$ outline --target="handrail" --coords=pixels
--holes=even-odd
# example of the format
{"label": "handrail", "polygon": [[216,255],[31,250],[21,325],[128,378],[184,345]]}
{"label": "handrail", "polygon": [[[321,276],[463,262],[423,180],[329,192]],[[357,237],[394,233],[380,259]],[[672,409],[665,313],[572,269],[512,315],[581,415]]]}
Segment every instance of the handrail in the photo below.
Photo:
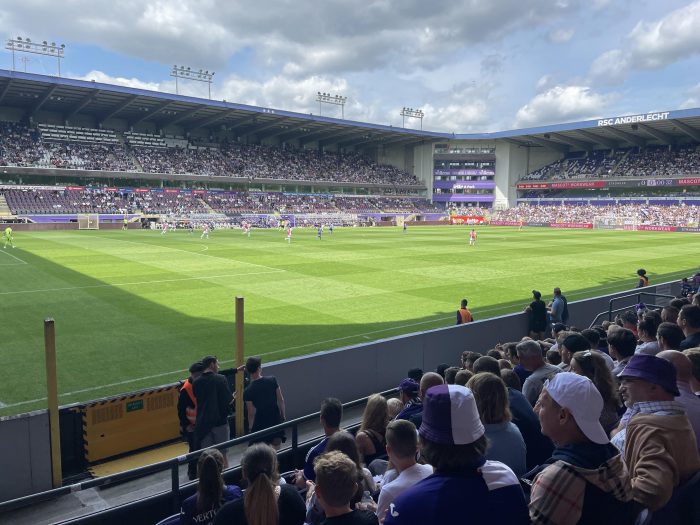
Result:
{"label": "handrail", "polygon": [[[589,328],[595,325],[600,317],[606,314],[608,315],[608,320],[612,322],[612,314],[627,310],[630,306],[614,309],[612,307],[614,302],[623,299],[634,297],[637,299],[637,304],[641,303],[642,296],[646,296],[658,298],[662,298],[675,299],[676,297],[672,295],[655,293],[644,291],[641,291],[621,296],[613,297],[609,302],[609,306],[608,310],[597,314],[589,326]],[[663,305],[652,304],[648,304],[648,306],[655,307],[663,307]]]}
{"label": "handrail", "polygon": [[[171,471],[171,494],[174,500],[174,510],[179,511],[180,504],[179,497],[180,486],[179,473],[179,466],[197,458],[201,455],[202,449],[184,455],[112,475],[92,479],[7,501],[0,503],[0,514],[9,511],[51,500],[64,495],[92,488],[107,486],[169,470]],[[292,454],[296,454],[298,446],[298,426],[304,423],[319,419],[320,411],[256,432],[238,437],[211,447],[222,450],[257,439],[261,438],[287,428],[292,428]],[[342,404],[344,410],[356,407],[366,403],[369,396]],[[394,388],[379,393],[385,397],[395,394],[398,390]],[[239,466],[233,466],[225,471],[231,471]],[[109,509],[103,509],[99,512],[104,512]]]}

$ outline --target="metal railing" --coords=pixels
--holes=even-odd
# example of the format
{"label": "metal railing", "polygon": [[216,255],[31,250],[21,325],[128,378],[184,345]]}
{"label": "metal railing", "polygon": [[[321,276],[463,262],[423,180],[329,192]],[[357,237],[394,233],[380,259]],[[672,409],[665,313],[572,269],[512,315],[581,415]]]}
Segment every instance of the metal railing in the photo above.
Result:
{"label": "metal railing", "polygon": [[[180,489],[179,466],[199,458],[201,450],[167,460],[116,474],[97,478],[18,498],[0,503],[0,514],[21,508],[52,500],[65,495],[93,488],[101,488],[170,470],[171,484],[170,492],[172,499],[173,512],[178,512],[180,508]],[[224,451],[234,446],[260,440],[268,435],[287,429],[291,429],[291,446],[283,452],[291,453],[295,465],[299,460],[298,456],[299,440],[299,426],[305,423],[318,420],[321,412],[316,412],[311,414],[253,433],[226,441],[211,447]],[[366,404],[369,396],[343,404],[343,411]],[[396,394],[398,389],[392,389],[379,393],[386,397]],[[93,514],[107,513],[111,509],[103,509]],[[145,500],[159,494],[153,494],[140,499]],[[239,465],[229,468],[225,472],[235,470]]]}
{"label": "metal railing", "polygon": [[[675,299],[676,297],[672,295],[654,293],[642,291],[612,298],[609,302],[609,306],[608,310],[597,314],[589,326],[590,328],[596,324],[601,317],[607,315],[608,317],[608,321],[612,321],[612,315],[615,313],[619,313],[630,309],[631,305],[613,309],[613,303],[620,300],[635,297],[636,299],[636,304],[642,303],[642,297],[644,296],[656,298],[660,298]],[[666,305],[661,305],[650,303],[644,303],[646,307],[661,308]]]}

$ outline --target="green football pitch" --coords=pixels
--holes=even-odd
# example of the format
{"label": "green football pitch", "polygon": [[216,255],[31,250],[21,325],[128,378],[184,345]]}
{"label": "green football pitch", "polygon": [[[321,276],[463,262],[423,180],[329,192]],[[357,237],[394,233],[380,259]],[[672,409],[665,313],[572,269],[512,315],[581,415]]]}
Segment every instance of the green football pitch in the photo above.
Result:
{"label": "green football pitch", "polygon": [[218,355],[226,367],[231,365],[235,346],[234,297],[245,297],[245,355],[262,355],[266,362],[453,324],[459,301],[466,296],[477,320],[520,310],[531,300],[530,290],[539,289],[549,300],[553,286],[560,286],[570,301],[635,287],[637,267],[646,268],[653,284],[691,274],[697,266],[698,238],[692,234],[504,228],[480,226],[477,246],[467,246],[468,227],[410,227],[405,235],[399,228],[340,228],[318,240],[314,229],[297,229],[290,244],[280,230],[254,230],[250,239],[237,231],[213,231],[208,241],[197,233],[130,230],[16,232],[17,249],[0,249],[0,363],[5,375],[0,387],[0,416],[44,407],[46,394],[43,346],[43,319],[55,318],[60,404],[88,400],[182,379],[191,363],[207,354]]}

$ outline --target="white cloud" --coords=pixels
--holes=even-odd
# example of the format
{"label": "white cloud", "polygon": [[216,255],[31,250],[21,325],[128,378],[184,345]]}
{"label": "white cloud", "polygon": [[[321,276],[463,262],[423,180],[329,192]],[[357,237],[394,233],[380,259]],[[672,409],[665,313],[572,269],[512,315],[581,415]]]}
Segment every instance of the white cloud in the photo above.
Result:
{"label": "white cloud", "polygon": [[641,68],[656,69],[692,55],[700,53],[700,1],[696,1],[670,13],[660,20],[652,23],[644,22],[639,22],[628,36],[632,42],[632,52],[635,64]]}
{"label": "white cloud", "polygon": [[571,85],[567,86],[557,85],[542,93],[539,93],[517,111],[515,126],[522,127],[555,123],[565,121],[580,120],[598,117],[611,100],[611,96],[597,93],[587,86],[581,86]]}
{"label": "white cloud", "polygon": [[259,62],[280,68],[289,63],[301,74],[326,74],[341,71],[366,71],[385,66],[398,70],[416,67],[435,68],[447,53],[461,49],[466,45],[495,42],[520,30],[530,30],[571,14],[587,4],[585,0],[502,0],[486,2],[478,0],[384,0],[359,4],[352,0],[328,0],[324,2],[291,2],[284,0],[222,2],[214,0],[181,0],[177,2],[158,0],[94,0],[90,2],[73,1],[58,3],[47,0],[28,0],[0,6],[0,19],[6,27],[34,36],[55,34],[57,27],[75,43],[98,43],[111,51],[161,63],[184,63],[209,68],[220,68],[236,53],[246,48],[254,48]]}
{"label": "white cloud", "polygon": [[549,89],[553,86],[554,80],[553,75],[547,74],[539,78],[536,84],[536,90],[538,94]]}
{"label": "white cloud", "polygon": [[589,75],[593,82],[613,85],[622,83],[627,77],[632,66],[629,55],[625,51],[618,49],[612,49],[602,54],[593,61],[589,71]]}
{"label": "white cloud", "polygon": [[696,108],[700,107],[700,82],[698,84],[687,90],[685,94],[688,98],[681,104],[680,108],[683,109]]}
{"label": "white cloud", "polygon": [[575,33],[575,30],[572,28],[561,28],[550,32],[548,36],[549,40],[554,43],[565,43],[571,40]]}
{"label": "white cloud", "polygon": [[100,83],[110,84],[147,90],[158,91],[162,90],[163,86],[161,83],[143,81],[136,78],[128,78],[111,76],[108,74],[98,70],[93,70],[84,75],[73,77],[80,80],[93,81]]}
{"label": "white cloud", "polygon": [[674,63],[700,53],[700,0],[697,0],[685,6],[669,13],[659,20],[652,22],[640,21],[627,36],[621,49],[613,49],[605,52],[594,60],[589,71],[589,77],[594,82],[617,84],[625,80],[631,71],[638,70],[660,69]]}

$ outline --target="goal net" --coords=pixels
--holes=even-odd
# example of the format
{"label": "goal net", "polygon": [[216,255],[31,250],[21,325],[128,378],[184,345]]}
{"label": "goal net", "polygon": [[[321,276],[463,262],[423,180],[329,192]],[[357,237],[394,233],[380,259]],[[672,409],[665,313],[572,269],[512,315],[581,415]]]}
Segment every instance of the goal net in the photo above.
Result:
{"label": "goal net", "polygon": [[78,225],[80,230],[95,230],[99,229],[99,214],[78,214]]}
{"label": "goal net", "polygon": [[623,216],[598,216],[594,218],[593,227],[597,229],[623,230],[632,231],[637,230],[638,221],[636,217]]}

